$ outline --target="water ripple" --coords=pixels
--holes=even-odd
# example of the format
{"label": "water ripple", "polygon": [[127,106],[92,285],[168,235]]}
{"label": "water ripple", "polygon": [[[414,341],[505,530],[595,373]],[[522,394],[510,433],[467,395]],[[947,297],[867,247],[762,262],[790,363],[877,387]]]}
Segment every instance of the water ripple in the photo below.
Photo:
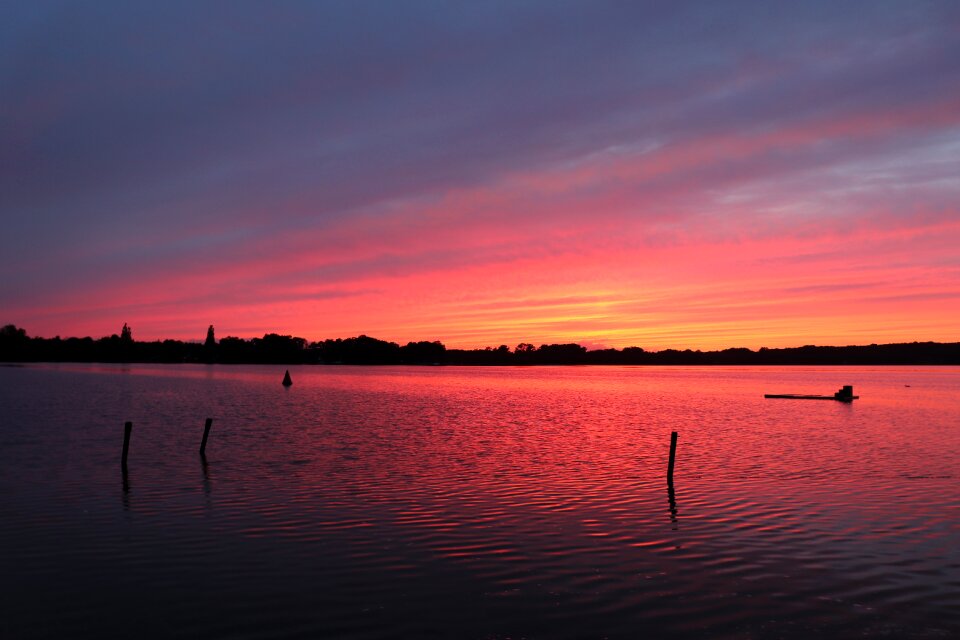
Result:
{"label": "water ripple", "polygon": [[[960,503],[954,484],[960,473],[960,370],[953,368],[535,368],[513,369],[302,368],[293,370],[296,385],[284,391],[270,367],[57,366],[0,369],[4,419],[0,440],[0,573],[6,577],[1,637],[147,637],[202,636],[207,638],[386,637],[701,637],[734,638],[835,636],[946,637],[960,635]],[[863,398],[855,404],[764,402],[762,391],[818,392],[853,382]],[[121,475],[117,453],[124,420],[134,421],[129,471]],[[665,483],[667,443],[672,429],[681,432],[675,483]],[[215,418],[205,461],[196,454],[203,418]],[[904,379],[919,381],[904,395]]]}

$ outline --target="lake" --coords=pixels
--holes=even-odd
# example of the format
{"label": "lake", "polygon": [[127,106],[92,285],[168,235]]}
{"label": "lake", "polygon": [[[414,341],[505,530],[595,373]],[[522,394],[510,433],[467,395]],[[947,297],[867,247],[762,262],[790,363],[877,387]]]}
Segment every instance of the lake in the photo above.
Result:
{"label": "lake", "polygon": [[[960,367],[290,367],[294,386],[281,387],[284,366],[42,364],[0,368],[0,638],[204,637],[210,638],[634,638],[958,637],[960,627]],[[848,383],[861,398],[853,403],[763,399],[763,393],[831,394]],[[665,482],[671,430],[679,433],[674,484]],[[133,421],[127,474],[120,469],[124,421]],[[197,454],[206,417],[214,418],[205,459]]]}

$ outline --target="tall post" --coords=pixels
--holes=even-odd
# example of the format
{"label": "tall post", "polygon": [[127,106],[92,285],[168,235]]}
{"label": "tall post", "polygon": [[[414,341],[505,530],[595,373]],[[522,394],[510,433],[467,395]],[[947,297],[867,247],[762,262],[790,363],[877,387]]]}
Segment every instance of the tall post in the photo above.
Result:
{"label": "tall post", "polygon": [[199,452],[201,456],[205,456],[205,449],[207,444],[208,438],[212,423],[212,418],[207,418],[205,422],[204,430],[201,443]]}
{"label": "tall post", "polygon": [[675,430],[671,435],[671,439],[667,479],[669,484],[673,484],[673,477],[675,461],[676,449],[678,434]]}
{"label": "tall post", "polygon": [[129,449],[129,445],[132,429],[132,422],[126,421],[124,426],[124,436],[121,463],[123,469],[126,469]]}

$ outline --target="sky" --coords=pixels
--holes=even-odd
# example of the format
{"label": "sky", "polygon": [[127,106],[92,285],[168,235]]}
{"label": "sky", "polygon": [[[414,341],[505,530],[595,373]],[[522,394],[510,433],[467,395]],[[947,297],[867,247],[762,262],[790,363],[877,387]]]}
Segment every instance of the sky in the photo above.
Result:
{"label": "sky", "polygon": [[449,348],[575,342],[586,346],[713,349],[960,340],[960,3],[919,1],[533,2],[47,2],[0,2],[0,320],[41,336],[104,336],[129,323],[135,339],[203,340],[211,323],[219,336],[255,337],[272,331],[316,340],[364,334],[398,342],[441,339]]}

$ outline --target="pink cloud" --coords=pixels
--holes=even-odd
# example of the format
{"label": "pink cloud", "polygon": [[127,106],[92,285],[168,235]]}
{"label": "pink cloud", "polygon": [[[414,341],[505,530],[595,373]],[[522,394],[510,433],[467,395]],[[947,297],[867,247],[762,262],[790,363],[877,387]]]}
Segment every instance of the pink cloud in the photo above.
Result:
{"label": "pink cloud", "polygon": [[[906,167],[888,166],[884,187],[910,197],[880,197],[881,188],[863,178],[864,169],[911,152],[932,163],[931,145],[956,143],[960,98],[946,94],[933,103],[814,115],[785,123],[597,152],[502,175],[481,185],[441,188],[358,207],[338,217],[295,216],[294,223],[279,224],[256,203],[232,212],[240,224],[227,236],[208,222],[193,235],[173,243],[180,230],[171,228],[163,243],[149,236],[112,255],[117,268],[98,266],[95,278],[73,287],[50,284],[39,294],[23,289],[6,311],[33,334],[104,334],[127,320],[137,329],[137,338],[199,338],[209,322],[222,334],[251,335],[275,330],[316,339],[365,333],[392,340],[441,339],[451,346],[560,342],[653,348],[706,348],[924,339],[960,340],[954,317],[960,316],[960,284],[956,251],[960,241],[955,182],[917,183]],[[96,258],[115,240],[69,249],[69,258]],[[312,199],[293,194],[282,205],[309,210]]]}

